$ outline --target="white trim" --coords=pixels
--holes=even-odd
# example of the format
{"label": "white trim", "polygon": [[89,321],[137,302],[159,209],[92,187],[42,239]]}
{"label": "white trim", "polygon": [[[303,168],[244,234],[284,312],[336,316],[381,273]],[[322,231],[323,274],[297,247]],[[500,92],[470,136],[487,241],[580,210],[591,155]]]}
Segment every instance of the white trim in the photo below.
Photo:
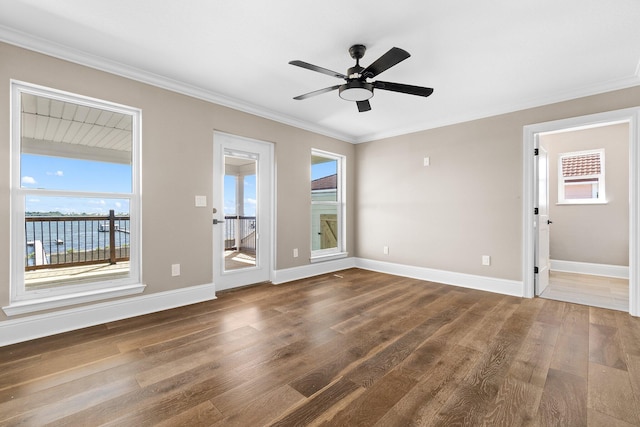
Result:
{"label": "white trim", "polygon": [[188,305],[215,299],[215,287],[212,283],[190,287],[91,305],[0,322],[0,346],[21,342],[96,325]]}
{"label": "white trim", "polygon": [[355,258],[351,257],[319,263],[316,263],[303,266],[279,270],[275,271],[273,276],[272,283],[276,285],[305,278],[331,273],[341,270],[356,267],[356,263]]}
{"label": "white trim", "polygon": [[[110,299],[114,293],[118,296],[130,294],[126,287],[142,286],[142,263],[141,202],[141,171],[142,111],[138,108],[17,80],[10,79],[11,97],[10,113],[11,117],[11,167],[10,202],[11,206],[10,235],[11,254],[23,254],[25,239],[24,217],[25,199],[31,195],[39,195],[47,197],[71,197],[120,198],[129,200],[130,251],[129,275],[127,279],[118,281],[87,282],[86,284],[54,287],[33,291],[26,291],[24,277],[25,262],[24,257],[13,255],[10,259],[10,305],[5,308],[15,314],[65,306],[79,302],[95,301],[101,294]],[[69,102],[79,105],[130,115],[132,120],[131,139],[131,193],[115,193],[23,188],[21,184],[20,157],[22,150],[21,125],[21,95],[25,93],[50,99]],[[26,302],[33,299],[33,303]]]}
{"label": "white trim", "polygon": [[0,25],[0,41],[85,66],[182,94],[312,132],[355,144],[403,135],[494,116],[607,92],[623,89],[640,85],[640,61],[634,75],[586,86],[563,92],[514,103],[504,104],[492,109],[483,108],[467,114],[449,117],[443,120],[396,128],[391,130],[355,136],[323,126],[269,110],[263,107],[242,101],[208,90],[178,81],[127,65],[113,61]]}
{"label": "white trim", "polygon": [[0,41],[77,64],[99,70],[181,94],[254,115],[322,135],[353,143],[355,139],[350,135],[311,122],[303,121],[287,115],[273,112],[257,105],[242,101],[199,87],[187,84],[167,77],[94,55],[21,32],[0,25]]}
{"label": "white trim", "polygon": [[345,258],[348,256],[348,252],[333,252],[328,254],[322,255],[316,255],[311,257],[309,261],[312,263],[324,262],[334,260]]}
{"label": "white trim", "polygon": [[608,277],[624,279],[629,279],[629,267],[625,266],[602,264],[569,261],[557,260],[550,260],[552,272],[553,271],[582,274]]}
{"label": "white trim", "polygon": [[356,258],[356,267],[368,270],[439,283],[444,284],[513,296],[523,297],[523,283],[518,281],[446,271],[428,268],[405,265],[366,259]]}
{"label": "white trim", "polygon": [[7,316],[11,316],[24,314],[63,307],[119,297],[138,294],[143,292],[146,286],[142,284],[133,284],[79,292],[67,294],[62,294],[41,298],[28,299],[12,302],[9,306],[1,307]]}
{"label": "white trim", "polygon": [[535,277],[534,273],[535,259],[535,220],[533,211],[536,206],[535,195],[536,176],[534,150],[537,146],[537,138],[538,134],[610,123],[629,122],[629,197],[630,201],[629,220],[629,233],[630,237],[629,248],[629,313],[634,316],[640,316],[640,184],[640,130],[640,107],[635,107],[560,120],[524,126],[523,131],[523,257],[522,261],[524,293],[524,297],[533,297],[535,292]]}

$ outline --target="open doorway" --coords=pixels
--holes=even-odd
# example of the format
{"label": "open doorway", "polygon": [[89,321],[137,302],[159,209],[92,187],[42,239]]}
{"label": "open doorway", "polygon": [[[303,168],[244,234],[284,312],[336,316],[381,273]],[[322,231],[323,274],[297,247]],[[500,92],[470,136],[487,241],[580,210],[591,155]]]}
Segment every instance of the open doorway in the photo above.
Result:
{"label": "open doorway", "polygon": [[[524,131],[523,178],[523,297],[533,297],[539,293],[538,262],[539,244],[538,233],[540,226],[538,215],[538,193],[539,185],[538,160],[535,154],[539,148],[541,135],[563,131],[593,128],[616,123],[625,123],[629,126],[627,130],[628,150],[628,229],[628,277],[629,303],[628,310],[630,314],[636,316],[640,315],[640,279],[638,274],[640,241],[640,188],[638,167],[640,163],[640,134],[639,130],[640,107],[620,110],[525,126]],[[593,224],[594,227],[606,227],[606,224]]]}
{"label": "open doorway", "polygon": [[[575,128],[539,133],[538,138],[538,198],[539,204],[538,229],[538,248],[548,244],[548,257],[544,259],[538,258],[538,283],[536,295],[546,298],[595,306],[629,312],[629,122],[615,122],[598,124],[584,128]],[[549,274],[540,270],[548,268]]]}

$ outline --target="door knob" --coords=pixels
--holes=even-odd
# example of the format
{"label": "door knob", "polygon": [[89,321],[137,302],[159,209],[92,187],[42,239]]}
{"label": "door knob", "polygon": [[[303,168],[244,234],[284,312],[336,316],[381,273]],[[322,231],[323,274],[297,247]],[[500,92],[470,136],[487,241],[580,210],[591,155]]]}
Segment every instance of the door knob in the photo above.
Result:
{"label": "door knob", "polygon": [[215,225],[220,223],[224,223],[225,221],[223,220],[213,219],[213,224]]}
{"label": "door knob", "polygon": [[551,220],[547,220],[547,224],[552,224],[553,222]]}

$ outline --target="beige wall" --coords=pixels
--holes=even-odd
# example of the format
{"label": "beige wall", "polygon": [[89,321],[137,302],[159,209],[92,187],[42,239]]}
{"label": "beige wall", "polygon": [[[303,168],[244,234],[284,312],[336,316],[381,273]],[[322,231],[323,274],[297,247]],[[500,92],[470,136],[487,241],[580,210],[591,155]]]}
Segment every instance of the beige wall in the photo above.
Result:
{"label": "beige wall", "polygon": [[[357,145],[356,254],[363,258],[455,272],[522,281],[522,215],[523,126],[532,124],[631,107],[640,105],[640,87],[626,89],[488,118]],[[492,266],[481,266],[481,255],[491,255]],[[431,166],[423,167],[423,156],[430,156]],[[384,245],[389,246],[389,255],[382,254]]]}
{"label": "beige wall", "polygon": [[[206,195],[211,202],[213,187],[212,179],[213,131],[217,130],[275,143],[276,175],[277,245],[276,270],[309,264],[310,246],[310,163],[311,147],[347,156],[347,250],[352,255],[354,251],[354,212],[349,198],[354,192],[353,181],[350,177],[354,167],[353,145],[210,103],[1,43],[0,44],[0,157],[0,241],[4,242],[0,247],[0,307],[9,304],[10,159],[10,88],[9,79],[13,79],[140,108],[142,112],[142,185],[143,282],[147,285],[146,294],[212,282],[212,244],[211,205],[206,209],[194,207],[194,195]],[[181,263],[181,276],[171,277],[171,263]],[[292,258],[292,248],[299,248],[300,257]],[[182,227],[167,227],[166,224],[182,224]],[[0,310],[0,321],[7,319]]]}
{"label": "beige wall", "polygon": [[[549,161],[549,214],[552,221],[550,237],[550,258],[557,260],[628,266],[629,262],[629,126],[625,123],[589,129],[545,135],[540,138],[540,144],[547,150]],[[562,153],[602,148],[605,150],[605,180],[607,204],[584,205],[558,205],[558,156]]]}

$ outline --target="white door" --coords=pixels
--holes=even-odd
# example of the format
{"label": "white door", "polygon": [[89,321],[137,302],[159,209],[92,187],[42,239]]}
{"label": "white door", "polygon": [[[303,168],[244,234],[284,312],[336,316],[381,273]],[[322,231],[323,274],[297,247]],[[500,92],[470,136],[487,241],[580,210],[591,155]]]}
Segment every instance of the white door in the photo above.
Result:
{"label": "white door", "polygon": [[273,231],[272,219],[273,199],[273,176],[272,172],[273,156],[273,144],[263,142],[219,132],[214,132],[213,182],[213,261],[214,283],[217,291],[271,280],[272,262],[271,252]]}
{"label": "white door", "polygon": [[537,161],[537,173],[538,177],[537,188],[538,212],[537,221],[536,264],[538,271],[536,278],[536,295],[541,295],[549,284],[550,260],[550,251],[549,247],[550,243],[549,214],[548,174],[548,156],[547,152],[544,148],[540,147],[538,152]]}

